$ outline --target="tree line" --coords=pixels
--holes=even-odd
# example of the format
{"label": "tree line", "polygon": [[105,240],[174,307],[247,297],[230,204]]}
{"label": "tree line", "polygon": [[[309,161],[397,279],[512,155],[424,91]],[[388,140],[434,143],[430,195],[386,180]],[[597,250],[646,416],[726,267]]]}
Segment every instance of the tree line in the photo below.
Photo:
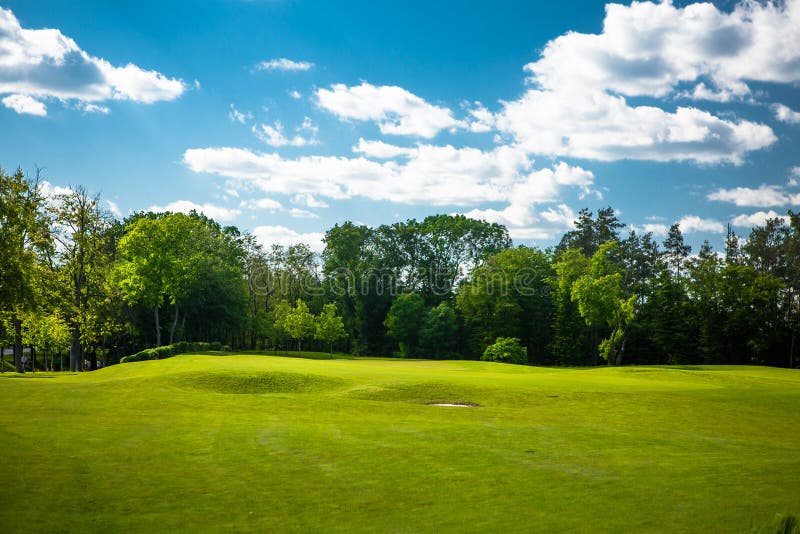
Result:
{"label": "tree line", "polygon": [[724,250],[715,252],[706,241],[694,255],[675,224],[660,244],[652,234],[627,231],[612,208],[580,212],[573,228],[549,249],[513,245],[506,227],[460,216],[441,215],[373,227],[346,222],[327,230],[321,255],[305,244],[264,247],[251,235],[196,213],[136,213],[118,221],[102,208],[101,200],[80,186],[48,197],[38,177],[0,171],[0,347],[13,347],[13,368],[21,372],[26,346],[37,368],[76,371],[117,363],[121,357],[149,348],[189,341],[223,344],[237,350],[336,350],[354,354],[434,358],[479,358],[545,365],[753,363],[795,367],[800,283],[800,215],[792,212],[752,229],[745,240],[729,228]]}

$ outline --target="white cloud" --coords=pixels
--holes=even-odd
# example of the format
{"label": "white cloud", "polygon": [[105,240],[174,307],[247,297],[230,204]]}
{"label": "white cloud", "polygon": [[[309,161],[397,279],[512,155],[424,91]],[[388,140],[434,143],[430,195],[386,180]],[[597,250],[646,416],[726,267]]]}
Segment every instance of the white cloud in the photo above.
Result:
{"label": "white cloud", "polygon": [[655,236],[659,236],[662,237],[666,236],[668,232],[668,228],[666,224],[658,223],[645,223],[642,228],[643,233],[651,233]]}
{"label": "white cloud", "polygon": [[775,114],[776,119],[782,122],[793,124],[800,124],[800,112],[793,110],[787,106],[782,104],[774,104],[772,108]]}
{"label": "white cloud", "polygon": [[691,91],[681,91],[675,97],[682,98],[686,98],[694,100],[704,100],[725,103],[742,99],[748,91],[746,86],[738,86],[734,90],[728,89],[711,90],[705,83],[701,82],[694,87]]}
{"label": "white cloud", "polygon": [[551,224],[558,224],[560,228],[569,227],[575,219],[575,215],[567,206],[562,204],[556,210],[550,209],[537,214],[535,210],[536,205],[557,201],[561,196],[564,186],[573,186],[588,187],[593,181],[594,177],[592,173],[579,167],[572,167],[562,162],[550,169],[543,169],[534,171],[507,190],[505,200],[509,203],[503,210],[489,209],[474,209],[464,214],[469,217],[498,223],[515,228],[527,227],[544,220]]}
{"label": "white cloud", "polygon": [[57,195],[66,195],[71,193],[72,189],[69,187],[65,187],[54,185],[50,182],[45,180],[39,184],[41,195],[51,203]]}
{"label": "white cloud", "polygon": [[800,80],[800,0],[789,0],[784,3],[745,2],[726,14],[709,3],[677,7],[670,3],[635,2],[630,5],[607,4],[602,34],[567,33],[547,43],[539,59],[525,66],[533,86],[518,100],[506,103],[496,119],[499,130],[512,135],[531,152],[553,156],[569,156],[599,160],[640,159],[660,161],[688,160],[702,163],[741,162],[747,152],[768,146],[777,140],[770,127],[745,120],[718,117],[694,107],[678,107],[673,112],[650,105],[631,105],[627,99],[636,96],[662,98],[676,96],[728,101],[751,94],[747,81],[794,83]]}
{"label": "white cloud", "polygon": [[297,208],[292,208],[288,210],[291,217],[295,218],[299,218],[316,219],[320,217],[318,215],[310,211]]}
{"label": "white cloud", "polygon": [[738,227],[752,228],[758,226],[763,226],[767,219],[779,218],[785,222],[787,221],[787,217],[779,214],[773,210],[766,211],[760,211],[750,214],[742,214],[737,216],[732,219],[731,224]]}
{"label": "white cloud", "polygon": [[228,114],[231,121],[236,122],[243,124],[253,119],[252,113],[248,112],[245,113],[238,110],[234,105],[235,104],[230,104],[230,110]]}
{"label": "white cloud", "polygon": [[[420,145],[414,148],[408,160],[401,164],[395,161],[377,162],[362,157],[310,156],[288,159],[276,154],[259,153],[244,149],[224,147],[186,150],[184,154],[184,163],[194,172],[203,172],[246,181],[268,193],[298,194],[305,193],[336,199],[359,197],[410,204],[417,203],[440,206],[451,205],[466,205],[496,201],[505,201],[513,191],[520,187],[536,188],[536,172],[530,176],[531,162],[525,154],[514,147],[503,146],[488,152],[473,148],[455,148],[451,146]],[[565,169],[558,176],[575,180]],[[551,187],[551,180],[545,180],[542,187]],[[549,195],[547,190],[530,194]]]}
{"label": "white cloud", "polygon": [[240,207],[251,209],[259,209],[268,210],[273,212],[282,210],[283,208],[282,204],[278,201],[271,198],[262,198],[253,200],[243,201],[240,203]]}
{"label": "white cloud", "polygon": [[261,124],[260,127],[253,126],[252,129],[257,138],[266,144],[275,147],[289,146],[300,147],[319,144],[315,137],[316,129],[306,117],[302,125],[296,129],[297,132],[304,131],[312,131],[311,137],[304,137],[298,133],[291,137],[287,137],[284,133],[283,125],[277,120],[273,125]]}
{"label": "white cloud", "polygon": [[415,149],[398,146],[380,141],[372,140],[366,140],[359,138],[358,144],[352,148],[353,152],[362,154],[368,157],[379,159],[390,159],[402,156],[410,156],[415,153]]}
{"label": "white cloud", "polygon": [[498,129],[513,135],[529,152],[554,156],[567,156],[605,161],[624,159],[638,159],[658,161],[692,160],[703,163],[733,162],[740,163],[747,152],[768,146],[777,140],[770,127],[743,120],[724,120],[697,108],[679,107],[672,113],[653,106],[629,106],[624,97],[600,92],[596,93],[553,91],[530,89],[518,100],[506,103],[497,119]]}
{"label": "white cloud", "polygon": [[406,135],[431,138],[437,135],[441,130],[462,127],[464,123],[455,119],[450,109],[430,104],[418,96],[400,87],[394,86],[376,86],[363,82],[358,86],[347,87],[343,84],[335,84],[329,89],[317,89],[316,95],[319,106],[344,120],[372,121],[377,123],[382,134]]}
{"label": "white cloud", "polygon": [[85,113],[96,113],[105,115],[110,113],[110,109],[106,106],[89,103],[84,103],[82,108]]}
{"label": "white cloud", "polygon": [[258,226],[253,229],[252,233],[263,246],[268,247],[274,244],[286,246],[301,243],[309,245],[314,252],[321,252],[324,248],[323,239],[325,233],[317,232],[300,233],[284,226],[277,225],[275,226]]}
{"label": "white cloud", "polygon": [[552,240],[567,230],[573,229],[576,216],[574,210],[565,204],[561,204],[538,212],[534,212],[534,207],[530,206],[525,217],[516,221],[508,220],[499,212],[492,210],[473,210],[465,215],[469,217],[490,222],[495,222],[506,225],[511,239],[524,240]]}
{"label": "white cloud", "polygon": [[574,227],[574,222],[577,218],[575,212],[568,206],[564,204],[560,204],[555,208],[550,208],[541,212],[540,213],[541,218],[554,225],[557,227],[565,229],[570,229]]}
{"label": "white cloud", "polygon": [[693,215],[686,215],[678,221],[679,226],[682,233],[706,232],[713,233],[721,233],[724,231],[724,227],[722,223],[713,219],[706,219]]}
{"label": "white cloud", "polygon": [[468,128],[471,132],[480,133],[492,131],[496,125],[496,116],[491,112],[480,102],[477,101],[473,103],[474,107],[468,108],[468,111],[473,120],[468,123]]}
{"label": "white cloud", "polygon": [[311,208],[326,208],[330,206],[326,202],[316,199],[315,196],[309,193],[300,193],[302,194],[297,194],[292,197],[292,203]]}
{"label": "white cloud", "polygon": [[255,66],[259,70],[293,71],[309,71],[314,65],[314,63],[306,61],[296,61],[285,58],[277,58],[266,61],[262,61]]}
{"label": "white cloud", "polygon": [[198,204],[188,200],[177,200],[169,203],[163,206],[154,205],[147,208],[147,211],[156,212],[164,212],[183,213],[187,214],[192,211],[204,214],[208,217],[216,220],[225,222],[230,221],[241,213],[239,210],[226,208],[208,203]]}
{"label": "white cloud", "polygon": [[733,203],[738,206],[747,207],[762,207],[779,206],[787,204],[791,198],[778,186],[772,185],[762,185],[757,188],[739,187],[731,189],[720,189],[709,194],[707,198],[711,200]]}
{"label": "white cloud", "polygon": [[10,10],[0,8],[0,94],[24,95],[37,99],[48,98],[86,102],[97,102],[115,99],[146,103],[178,98],[186,89],[184,82],[178,79],[168,77],[156,71],[145,70],[131,63],[117,68],[104,59],[89,55],[79,47],[75,41],[61,33],[58,29],[42,29],[34,30],[22,28],[18,20]]}
{"label": "white cloud", "polygon": [[292,90],[288,92],[288,94],[289,96],[294,99],[298,99],[302,98],[302,96],[300,92],[296,90]]}
{"label": "white cloud", "polygon": [[13,110],[19,114],[28,114],[38,116],[47,116],[47,110],[45,104],[27,95],[17,94],[13,94],[3,98],[2,102],[4,106]]}
{"label": "white cloud", "polygon": [[106,200],[107,203],[111,214],[118,218],[122,218],[123,214],[118,205],[118,204],[110,200]]}
{"label": "white cloud", "polygon": [[710,80],[715,88],[737,94],[748,94],[747,81],[790,83],[800,80],[800,4],[797,0],[772,3],[742,2],[729,13],[720,10],[710,3],[697,3],[679,7],[670,3],[635,2],[629,5],[608,4],[601,34],[567,33],[547,43],[540,59],[525,66],[535,83],[545,90],[558,91],[566,89],[583,92],[607,91],[628,96],[667,96],[680,85],[704,79]]}

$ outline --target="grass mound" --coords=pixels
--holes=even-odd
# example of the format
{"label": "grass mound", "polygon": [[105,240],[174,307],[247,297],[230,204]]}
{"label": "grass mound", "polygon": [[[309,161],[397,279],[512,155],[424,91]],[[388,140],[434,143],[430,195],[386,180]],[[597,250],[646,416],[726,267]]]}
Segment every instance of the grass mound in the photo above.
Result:
{"label": "grass mound", "polygon": [[255,372],[251,373],[233,372],[195,372],[183,374],[175,380],[180,387],[224,394],[257,394],[280,393],[307,393],[318,392],[334,388],[341,385],[342,381],[332,378],[317,375],[282,372]]}
{"label": "grass mound", "polygon": [[481,391],[477,388],[459,385],[442,383],[398,383],[354,391],[351,395],[362,400],[368,400],[402,402],[421,404],[460,404],[472,406],[481,405],[478,401],[482,398]]}

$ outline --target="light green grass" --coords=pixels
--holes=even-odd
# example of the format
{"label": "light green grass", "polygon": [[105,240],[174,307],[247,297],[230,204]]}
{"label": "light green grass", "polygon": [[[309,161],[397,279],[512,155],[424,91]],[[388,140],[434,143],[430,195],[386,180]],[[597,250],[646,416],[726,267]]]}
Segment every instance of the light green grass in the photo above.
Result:
{"label": "light green grass", "polygon": [[[800,511],[800,372],[757,367],[546,369],[476,362],[374,359],[320,360],[251,355],[239,356],[184,355],[165,360],[127,364],[79,375],[0,376],[0,531],[118,532],[203,531],[561,532],[596,531],[744,532],[773,518],[776,513]],[[455,408],[430,406],[430,402],[472,402],[479,407]]]}

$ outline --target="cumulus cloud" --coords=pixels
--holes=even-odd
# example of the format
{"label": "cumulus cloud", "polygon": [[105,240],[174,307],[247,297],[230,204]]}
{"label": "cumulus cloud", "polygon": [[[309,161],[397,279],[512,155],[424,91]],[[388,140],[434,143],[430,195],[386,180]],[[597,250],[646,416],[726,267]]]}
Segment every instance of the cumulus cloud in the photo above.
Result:
{"label": "cumulus cloud", "polygon": [[366,140],[359,138],[358,144],[352,148],[353,152],[362,154],[365,156],[380,159],[390,159],[402,156],[411,156],[415,152],[414,148],[403,147],[375,140]]}
{"label": "cumulus cloud", "polygon": [[300,193],[302,194],[297,194],[292,197],[292,202],[299,205],[311,208],[325,208],[329,207],[327,203],[323,201],[319,200],[313,195],[309,193]]}
{"label": "cumulus cloud", "polygon": [[19,114],[28,114],[38,116],[47,116],[47,110],[45,104],[27,95],[13,94],[2,98],[2,103],[4,106],[13,110]]}
{"label": "cumulus cloud", "polygon": [[591,172],[579,167],[573,167],[562,162],[549,169],[543,169],[534,171],[512,185],[506,192],[507,206],[501,210],[491,209],[474,209],[464,214],[469,217],[499,223],[512,228],[528,227],[543,220],[562,228],[570,226],[575,219],[575,214],[565,205],[560,205],[556,210],[550,209],[540,213],[535,210],[537,205],[557,201],[562,195],[564,186],[589,187],[593,182],[594,176]]}
{"label": "cumulus cloud", "polygon": [[268,247],[274,244],[286,246],[303,243],[309,245],[313,251],[320,252],[324,249],[323,239],[325,234],[321,232],[316,232],[300,233],[284,226],[278,225],[272,226],[266,225],[264,226],[258,226],[253,229],[252,233],[263,246]]}
{"label": "cumulus cloud", "polygon": [[[277,147],[290,146],[297,147],[301,147],[318,144],[316,137],[317,128],[307,116],[302,125],[296,129],[296,134],[288,138],[284,132],[283,126],[280,121],[276,121],[272,125],[266,124],[262,124],[257,127],[253,125],[252,130],[258,139],[270,146]],[[299,133],[304,131],[312,134],[308,137],[305,137]]]}
{"label": "cumulus cloud", "polygon": [[310,211],[298,208],[290,208],[288,211],[289,215],[294,218],[298,218],[315,219],[319,218],[319,215]]}
{"label": "cumulus cloud", "polygon": [[[259,199],[242,200],[239,207],[252,210],[264,210],[273,213],[280,212],[287,213],[290,217],[294,218],[315,219],[320,217],[317,214],[305,209],[295,208],[285,208],[280,201],[270,198],[263,198]],[[311,195],[307,195],[312,203],[317,204]],[[327,207],[323,202],[318,204],[322,204]],[[294,196],[298,199],[298,194]]]}
{"label": "cumulus cloud", "polygon": [[412,148],[407,161],[374,161],[363,157],[307,156],[296,158],[284,158],[277,154],[262,153],[240,148],[225,147],[185,150],[183,162],[192,170],[246,181],[265,192],[289,194],[308,193],[333,199],[360,197],[376,200],[385,200],[409,204],[418,203],[441,206],[450,205],[466,205],[495,201],[506,201],[514,188],[536,178],[535,174],[529,177],[532,162],[523,152],[513,147],[503,146],[490,151],[449,146],[422,145]]}
{"label": "cumulus cloud", "polygon": [[690,84],[702,79],[710,80],[715,88],[739,94],[749,93],[747,81],[791,83],[800,79],[800,1],[790,0],[776,3],[743,2],[727,14],[710,3],[697,3],[678,8],[670,2],[635,2],[629,5],[607,4],[602,34],[567,33],[549,42],[538,61],[525,65],[532,81],[545,90],[607,91],[628,96],[667,96],[681,84]]}
{"label": "cumulus cloud", "polygon": [[242,112],[237,109],[234,104],[230,104],[230,110],[228,114],[231,121],[236,122],[243,124],[253,119],[253,115],[249,112]]}
{"label": "cumulus cloud", "polygon": [[781,4],[745,2],[726,14],[709,3],[677,7],[669,3],[636,2],[630,5],[607,4],[602,34],[569,32],[547,43],[539,59],[525,66],[533,86],[519,99],[506,103],[497,118],[498,129],[512,135],[532,153],[603,160],[638,159],[661,161],[689,160],[702,163],[741,162],[747,152],[770,146],[777,139],[769,126],[734,118],[721,118],[696,108],[680,106],[673,111],[650,105],[631,105],[627,99],[640,96],[660,98],[682,95],[725,102],[751,94],[747,81],[793,83],[800,80],[800,0],[791,0]]}
{"label": "cumulus cloud", "polygon": [[115,100],[127,100],[143,103],[177,99],[187,89],[182,80],[168,77],[156,71],[143,69],[131,63],[123,66],[115,66],[103,59],[91,55],[80,48],[74,40],[66,36],[57,29],[27,29],[22,27],[13,13],[7,9],[0,8],[0,93],[29,97],[27,109],[39,110],[38,114],[43,115],[41,101],[39,106],[30,102],[43,99],[76,100],[87,103]]}
{"label": "cumulus cloud", "polygon": [[738,227],[751,228],[764,225],[768,219],[773,219],[777,218],[787,222],[788,217],[779,214],[773,210],[767,211],[760,211],[750,214],[742,214],[735,217],[731,220],[731,225]]}
{"label": "cumulus cloud", "polygon": [[623,97],[602,92],[594,93],[556,91],[530,89],[518,100],[506,104],[496,120],[500,129],[511,134],[530,152],[555,156],[566,156],[606,161],[629,159],[660,161],[690,160],[702,163],[741,162],[747,152],[769,146],[777,139],[770,127],[749,121],[722,119],[696,108],[678,107],[673,113],[654,106],[630,106]]}
{"label": "cumulus cloud", "polygon": [[709,194],[707,198],[711,200],[733,203],[737,206],[746,207],[765,207],[780,206],[799,203],[800,199],[800,195],[793,195],[784,190],[782,186],[763,184],[757,188],[741,187],[737,187],[730,189],[720,189]]}
{"label": "cumulus cloud", "polygon": [[272,198],[262,198],[260,199],[255,199],[243,201],[240,203],[240,207],[251,209],[258,209],[271,211],[274,212],[284,209],[282,203]]}
{"label": "cumulus cloud", "polygon": [[110,213],[114,216],[118,218],[122,218],[123,214],[117,203],[114,202],[110,200],[106,200]]}
{"label": "cumulus cloud", "polygon": [[455,119],[450,109],[430,104],[418,96],[400,87],[394,86],[376,86],[363,82],[358,86],[347,87],[343,84],[335,84],[329,89],[317,89],[316,95],[319,106],[344,120],[372,121],[377,123],[381,133],[386,134],[416,136],[429,139],[435,136],[442,130],[462,127],[464,123]]}
{"label": "cumulus cloud", "polygon": [[705,219],[695,215],[686,215],[679,220],[678,222],[681,232],[687,234],[697,232],[720,233],[724,232],[724,227],[722,223],[713,219]]}
{"label": "cumulus cloud", "polygon": [[307,71],[314,67],[314,63],[306,61],[296,61],[285,58],[277,58],[260,62],[256,65],[256,69],[260,70],[275,71]]}
{"label": "cumulus cloud", "polygon": [[101,114],[105,115],[110,113],[110,109],[106,106],[89,103],[85,103],[80,108],[86,113],[94,113]]}
{"label": "cumulus cloud", "polygon": [[668,234],[668,228],[666,224],[660,223],[645,223],[642,227],[642,231],[645,233],[651,233],[655,236],[664,237]]}
{"label": "cumulus cloud", "polygon": [[787,106],[782,104],[774,104],[773,109],[776,119],[782,122],[792,124],[800,124],[800,112],[793,110]]}
{"label": "cumulus cloud", "polygon": [[178,200],[169,203],[163,206],[154,205],[147,208],[147,211],[156,212],[164,212],[183,213],[187,214],[193,211],[203,214],[210,218],[220,221],[226,222],[232,220],[241,213],[239,210],[219,206],[209,203],[198,204],[188,200]]}

